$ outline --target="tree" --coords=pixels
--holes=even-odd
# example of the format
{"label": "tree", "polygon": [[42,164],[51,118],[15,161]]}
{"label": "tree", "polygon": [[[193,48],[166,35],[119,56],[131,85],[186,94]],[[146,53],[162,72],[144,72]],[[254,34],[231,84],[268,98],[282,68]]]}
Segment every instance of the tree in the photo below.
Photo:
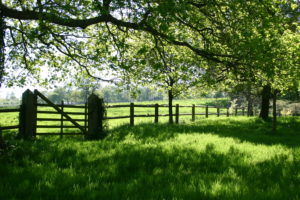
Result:
{"label": "tree", "polygon": [[[204,65],[204,62],[202,63],[191,55],[189,50],[174,46],[168,46],[161,41],[154,37],[146,37],[145,35],[140,37],[142,41],[152,45],[142,45],[136,42],[132,44],[126,55],[127,60],[122,61],[128,66],[126,71],[124,73],[123,81],[129,85],[154,85],[158,88],[160,88],[167,92],[169,109],[169,123],[173,123],[173,102],[174,98],[182,94],[187,93],[190,91],[189,89],[197,85],[205,70],[199,66],[200,64]],[[154,40],[153,44],[150,40]]]}
{"label": "tree", "polygon": [[[218,36],[218,31],[210,28],[215,22],[211,21],[204,11],[209,9],[218,12],[213,4],[206,2],[202,4],[189,1],[179,1],[171,0],[163,2],[103,0],[102,2],[89,0],[83,1],[56,1],[52,0],[46,1],[41,0],[24,2],[15,0],[11,1],[2,1],[0,5],[1,13],[6,23],[4,27],[7,33],[6,38],[6,45],[10,50],[6,57],[12,62],[12,66],[24,66],[23,78],[29,72],[36,75],[40,71],[39,64],[47,63],[55,74],[58,69],[65,74],[72,73],[74,68],[78,71],[83,71],[93,77],[98,77],[100,71],[116,59],[120,58],[127,47],[127,41],[137,32],[144,32],[155,36],[171,44],[185,47],[202,57],[212,61],[229,65],[235,57],[227,54],[220,48],[204,48],[210,38],[214,35]],[[7,81],[12,78],[14,74],[9,74]],[[186,32],[194,32],[191,36]],[[61,75],[58,79],[65,76]],[[51,81],[47,79],[45,82]]]}
{"label": "tree", "polygon": [[49,99],[50,100],[54,103],[59,104],[64,100],[65,101],[68,103],[69,103],[69,99],[70,97],[71,91],[70,89],[66,89],[66,87],[59,87],[57,88],[56,88],[52,91],[47,93],[47,95]]}
{"label": "tree", "polygon": [[[228,69],[225,65],[221,65],[211,73],[210,78],[216,77],[224,72],[225,76],[221,76],[219,80],[223,80],[227,83],[231,84],[235,82],[253,83],[262,88],[262,100],[260,117],[267,120],[269,112],[269,102],[271,97],[271,93],[283,91],[299,77],[299,46],[299,40],[295,39],[300,36],[297,30],[300,22],[294,21],[295,17],[291,18],[287,16],[286,12],[283,12],[283,7],[287,8],[289,12],[299,15],[299,5],[292,1],[287,2],[283,1],[264,1],[259,4],[255,1],[242,2],[238,1],[228,1],[218,5],[223,12],[218,13],[231,23],[220,24],[225,31],[221,35],[221,43],[228,47],[230,52],[238,58],[237,66],[232,69]],[[288,35],[294,38],[293,40],[288,39]],[[290,30],[292,26],[293,34]],[[286,44],[291,42],[291,46]]]}
{"label": "tree", "polygon": [[5,42],[4,44],[5,36],[4,19],[2,15],[2,10],[0,10],[0,88],[3,81],[4,71],[5,52]]}

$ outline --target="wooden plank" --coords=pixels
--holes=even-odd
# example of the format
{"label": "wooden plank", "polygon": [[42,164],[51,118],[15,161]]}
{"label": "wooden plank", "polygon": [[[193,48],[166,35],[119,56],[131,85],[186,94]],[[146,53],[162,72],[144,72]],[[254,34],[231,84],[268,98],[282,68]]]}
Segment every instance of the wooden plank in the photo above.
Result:
{"label": "wooden plank", "polygon": [[[66,108],[85,108],[85,106],[75,105],[70,104],[68,105],[69,104],[64,104],[63,106]],[[37,106],[44,107],[53,107],[47,104],[37,103]],[[63,104],[54,104],[58,106],[58,107],[62,107],[62,105]]]}
{"label": "wooden plank", "polygon": [[[64,127],[63,121],[64,123],[63,116],[62,114],[61,116],[61,120],[60,123],[61,121],[61,126],[60,131],[61,135],[60,135],[62,139],[63,129],[63,125]],[[64,111],[64,107],[63,104],[64,106],[64,101],[61,102],[61,107],[62,113]]]}
{"label": "wooden plank", "polygon": [[86,133],[85,129],[83,128],[74,120],[67,114],[63,112],[62,111],[59,107],[54,104],[49,100],[42,94],[37,90],[35,90],[35,93],[42,99],[47,103],[52,106],[56,111],[57,109],[57,112],[61,113],[63,116],[71,122],[79,129],[84,133]]}
{"label": "wooden plank", "polygon": [[130,125],[133,126],[134,126],[134,103],[130,103]]}
{"label": "wooden plank", "polygon": [[[107,117],[103,118],[106,120],[113,119],[121,119],[130,118],[130,116],[118,116],[114,117]],[[202,116],[217,115],[217,113],[195,113],[195,116]],[[152,115],[146,114],[148,115],[134,115],[134,117],[154,117],[157,115]],[[192,114],[190,113],[180,113],[179,116],[192,116]],[[169,114],[158,114],[158,117],[165,117],[169,116]],[[227,113],[219,113],[219,115],[227,115]],[[174,114],[172,115],[176,117],[176,114]]]}
{"label": "wooden plank", "polygon": [[85,106],[85,108],[84,113],[85,111],[84,121],[84,125],[86,128],[86,133],[88,130],[87,129],[88,123],[87,125],[88,119],[88,104],[86,101]]}
{"label": "wooden plank", "polygon": [[96,95],[93,92],[88,98],[88,126],[87,133],[85,136],[86,139],[99,139],[104,137],[105,135],[104,127],[103,126],[104,108],[104,104],[103,99],[101,99]]}
{"label": "wooden plank", "polygon": [[178,124],[179,124],[179,104],[176,104],[175,117],[175,123]]}
{"label": "wooden plank", "polygon": [[17,129],[21,126],[17,125],[14,125],[16,126],[6,126],[0,127],[0,130],[6,130],[13,129]]}
{"label": "wooden plank", "polygon": [[[37,111],[37,113],[42,114],[62,114],[60,112],[56,111]],[[65,114],[70,115],[84,115],[84,112],[64,112]]]}
{"label": "wooden plank", "polygon": [[192,107],[192,121],[195,121],[195,104],[193,104]]}
{"label": "wooden plank", "polygon": [[[61,119],[59,118],[53,119],[55,118],[37,118],[37,121],[61,121]],[[76,121],[83,122],[86,120],[84,119],[73,119]],[[68,121],[70,120],[64,119],[62,120],[64,121]]]}
{"label": "wooden plank", "polygon": [[16,109],[0,109],[0,113],[4,113],[15,112],[20,112],[20,108]]}
{"label": "wooden plank", "polygon": [[151,107],[151,108],[155,107],[155,104],[147,105],[139,104],[141,105],[137,104],[134,104],[134,107],[145,107],[143,108]]}
{"label": "wooden plank", "polygon": [[105,120],[112,119],[121,119],[130,118],[130,116],[117,116],[115,117],[104,117]]}
{"label": "wooden plank", "polygon": [[159,113],[159,105],[157,104],[155,104],[155,121],[154,119],[155,123],[158,123]]}
{"label": "wooden plank", "polygon": [[30,139],[34,137],[35,137],[36,129],[36,109],[37,97],[35,93],[32,93],[28,88],[22,95],[22,103],[20,107],[19,122],[20,126],[19,130],[19,134],[22,138],[26,139]]}
{"label": "wooden plank", "polygon": [[155,117],[155,115],[146,114],[144,115],[134,115],[134,117]]}

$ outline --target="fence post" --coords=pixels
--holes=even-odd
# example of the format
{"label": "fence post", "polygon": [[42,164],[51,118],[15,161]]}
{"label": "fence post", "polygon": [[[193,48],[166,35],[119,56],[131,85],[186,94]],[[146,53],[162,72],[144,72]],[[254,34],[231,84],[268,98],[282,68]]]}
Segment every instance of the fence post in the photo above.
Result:
{"label": "fence post", "polygon": [[87,127],[88,129],[87,125],[88,119],[88,104],[86,101],[85,106],[85,111],[84,124],[85,131],[87,132]]}
{"label": "fence post", "polygon": [[206,113],[205,114],[207,119],[208,117],[208,105],[206,105]]}
{"label": "fence post", "polygon": [[20,127],[19,128],[19,134],[21,138],[27,139],[34,138],[36,135],[36,130],[37,106],[37,97],[33,92],[28,89],[22,94],[22,102],[20,107],[19,122]]}
{"label": "fence post", "polygon": [[158,104],[155,104],[155,123],[158,123],[159,107]]}
{"label": "fence post", "polygon": [[104,137],[105,136],[105,132],[104,128],[103,123],[105,112],[104,104],[103,99],[100,99],[97,95],[93,94],[91,94],[88,99],[88,130],[85,137],[87,138],[85,139],[99,139]]}
{"label": "fence post", "polygon": [[245,114],[245,109],[246,108],[242,107],[242,113],[243,117]]}
{"label": "fence post", "polygon": [[130,103],[130,125],[133,126],[134,126],[134,103]]}
{"label": "fence post", "polygon": [[[63,116],[61,113],[61,127],[60,136],[62,139],[63,133]],[[62,99],[61,104],[61,110],[64,111],[64,102]]]}
{"label": "fence post", "polygon": [[176,110],[175,123],[178,124],[179,122],[179,104],[176,104]]}
{"label": "fence post", "polygon": [[235,116],[237,116],[238,110],[237,106],[235,109]]}
{"label": "fence post", "polygon": [[227,111],[226,116],[229,117],[229,108],[227,106]]}
{"label": "fence post", "polygon": [[221,108],[217,107],[217,117],[221,116],[220,115],[220,109]]}
{"label": "fence post", "polygon": [[192,107],[192,121],[195,121],[195,104],[193,104]]}
{"label": "fence post", "polygon": [[6,142],[5,142],[3,137],[2,134],[2,129],[0,126],[0,149],[4,149],[6,146]]}

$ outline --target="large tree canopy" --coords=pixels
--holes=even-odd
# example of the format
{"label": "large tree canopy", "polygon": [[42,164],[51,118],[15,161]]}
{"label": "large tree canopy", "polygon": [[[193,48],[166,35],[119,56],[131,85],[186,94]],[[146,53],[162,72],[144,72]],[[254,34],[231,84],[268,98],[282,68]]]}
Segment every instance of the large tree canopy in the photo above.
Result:
{"label": "large tree canopy", "polygon": [[[82,71],[97,78],[102,70],[123,68],[122,58],[126,53],[129,44],[137,39],[140,33],[148,34],[171,45],[181,46],[188,49],[198,56],[210,62],[215,67],[210,74],[216,74],[222,79],[229,72],[236,76],[253,69],[248,67],[251,59],[251,66],[262,68],[266,66],[260,56],[265,52],[268,52],[268,44],[272,43],[272,37],[280,35],[288,28],[294,26],[290,22],[294,20],[296,15],[291,15],[297,8],[296,2],[284,0],[254,0],[250,1],[238,0],[168,0],[164,1],[134,0],[82,0],[78,1],[64,0],[1,0],[0,7],[3,38],[5,37],[5,49],[1,50],[1,57],[6,56],[5,80],[8,84],[18,78],[17,83],[23,83],[28,73],[35,75],[39,79],[39,72],[43,70],[40,66],[50,66],[49,70],[54,73],[44,81],[48,83],[52,79],[63,79],[68,74],[75,77]],[[2,74],[0,74],[0,83],[3,83]],[[292,17],[286,17],[288,12]],[[147,44],[143,43],[141,48]],[[260,50],[262,46],[264,51]]]}

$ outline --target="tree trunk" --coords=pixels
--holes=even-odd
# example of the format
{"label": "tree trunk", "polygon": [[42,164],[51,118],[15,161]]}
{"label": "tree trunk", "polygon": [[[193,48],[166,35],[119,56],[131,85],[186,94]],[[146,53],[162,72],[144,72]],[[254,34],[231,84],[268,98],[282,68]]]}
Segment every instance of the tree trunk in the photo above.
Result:
{"label": "tree trunk", "polygon": [[254,116],[253,105],[252,98],[248,99],[247,112],[249,117],[250,116]]}
{"label": "tree trunk", "polygon": [[273,133],[275,133],[277,128],[277,114],[276,110],[277,110],[276,104],[277,98],[277,91],[275,90],[273,94],[273,118],[272,129]]}
{"label": "tree trunk", "polygon": [[262,94],[262,98],[261,109],[259,117],[263,119],[263,120],[267,120],[268,119],[269,111],[269,104],[271,96],[271,86],[268,84],[263,87]]}
{"label": "tree trunk", "polygon": [[5,53],[5,44],[4,40],[5,35],[5,31],[4,26],[5,26],[4,17],[3,17],[1,12],[2,12],[0,9],[0,88],[1,86],[3,81],[4,69]]}
{"label": "tree trunk", "polygon": [[169,109],[169,123],[172,124],[173,124],[173,107],[172,109],[173,101],[173,93],[172,89],[169,89],[168,92],[168,97],[169,105],[168,103]]}
{"label": "tree trunk", "polygon": [[247,106],[247,114],[248,116],[252,116],[254,115],[253,106],[253,101],[251,91],[251,85],[252,84],[248,83],[247,88],[247,92],[246,96],[248,105]]}

